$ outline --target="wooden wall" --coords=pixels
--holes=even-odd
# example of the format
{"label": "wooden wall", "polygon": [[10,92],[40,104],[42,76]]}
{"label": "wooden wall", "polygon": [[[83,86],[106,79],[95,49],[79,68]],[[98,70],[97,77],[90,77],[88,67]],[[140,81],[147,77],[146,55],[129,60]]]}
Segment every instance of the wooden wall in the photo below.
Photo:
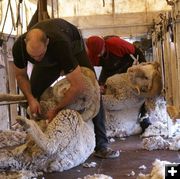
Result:
{"label": "wooden wall", "polygon": [[152,34],[153,46],[153,51],[154,59],[160,62],[162,69],[163,80],[165,95],[168,104],[173,105],[179,110],[180,110],[180,49],[180,1],[176,1],[172,7],[172,11],[169,13],[165,13],[160,15],[158,20],[155,23],[154,30]]}

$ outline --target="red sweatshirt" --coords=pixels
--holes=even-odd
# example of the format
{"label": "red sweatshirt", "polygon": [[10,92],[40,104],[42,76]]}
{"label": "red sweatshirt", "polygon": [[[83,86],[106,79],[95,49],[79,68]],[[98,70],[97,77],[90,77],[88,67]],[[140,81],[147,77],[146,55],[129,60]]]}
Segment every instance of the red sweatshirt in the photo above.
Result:
{"label": "red sweatshirt", "polygon": [[135,49],[134,45],[118,37],[110,37],[112,38],[108,38],[106,41],[105,39],[105,43],[106,51],[107,51],[119,57],[123,57],[125,55],[129,54],[133,54],[135,53]]}

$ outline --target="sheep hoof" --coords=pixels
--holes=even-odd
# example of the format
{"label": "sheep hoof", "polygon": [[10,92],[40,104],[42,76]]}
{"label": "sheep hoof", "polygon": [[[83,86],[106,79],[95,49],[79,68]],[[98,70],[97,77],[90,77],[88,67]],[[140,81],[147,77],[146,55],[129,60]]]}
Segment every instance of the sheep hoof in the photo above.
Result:
{"label": "sheep hoof", "polygon": [[23,127],[25,130],[31,127],[30,126],[28,123],[28,119],[26,118],[20,117],[22,116],[18,116],[17,115],[16,120],[22,127],[23,125]]}

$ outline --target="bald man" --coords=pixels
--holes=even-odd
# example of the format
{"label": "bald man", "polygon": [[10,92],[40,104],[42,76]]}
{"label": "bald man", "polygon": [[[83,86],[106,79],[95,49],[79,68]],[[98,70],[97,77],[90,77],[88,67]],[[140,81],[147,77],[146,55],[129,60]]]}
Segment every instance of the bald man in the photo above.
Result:
{"label": "bald man", "polygon": [[[66,21],[62,19],[50,19],[36,24],[26,33],[21,35],[15,42],[13,47],[13,51],[14,65],[16,77],[18,85],[26,97],[32,114],[36,114],[41,113],[40,105],[38,100],[43,92],[56,80],[62,75],[65,75],[67,79],[71,84],[69,89],[66,93],[62,101],[57,105],[55,109],[51,109],[47,114],[50,121],[59,111],[72,102],[76,96],[82,92],[84,85],[80,68],[82,66],[86,67],[93,70],[87,55],[84,45],[83,40],[77,28],[73,25]],[[114,151],[108,147],[108,140],[106,136],[106,132],[104,122],[105,118],[103,106],[101,100],[100,110],[96,117],[93,120],[94,125],[95,129],[96,139],[95,156],[103,158],[114,158],[119,156],[119,151]],[[27,73],[27,67],[28,61],[34,64],[30,80],[29,79]]]}

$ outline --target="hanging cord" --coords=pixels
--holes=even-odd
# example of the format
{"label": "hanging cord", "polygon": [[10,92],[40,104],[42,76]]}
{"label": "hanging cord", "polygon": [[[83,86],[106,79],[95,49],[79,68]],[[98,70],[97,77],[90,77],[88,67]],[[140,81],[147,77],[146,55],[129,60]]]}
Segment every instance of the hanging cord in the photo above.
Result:
{"label": "hanging cord", "polygon": [[6,12],[4,21],[1,33],[0,38],[0,44],[1,48],[4,41],[4,39],[2,39],[2,37],[5,25],[6,21],[9,8],[10,7],[11,16],[12,20],[12,28],[6,40],[6,43],[8,41],[12,33],[14,27],[14,31],[16,29],[15,24],[13,12],[12,8],[11,1],[9,0],[8,3]]}
{"label": "hanging cord", "polygon": [[24,1],[25,12],[26,22],[25,20],[26,24],[26,27],[28,27],[28,9],[26,3],[26,1]]}
{"label": "hanging cord", "polygon": [[[22,31],[23,25],[21,21],[20,10],[22,8],[20,8],[22,4],[22,1],[24,0],[19,0],[19,2],[17,8],[17,19],[16,23],[17,33],[18,35],[18,30],[19,30],[18,28],[20,25],[21,29],[21,33],[19,34],[22,34]],[[23,14],[23,13],[22,12],[22,14]]]}
{"label": "hanging cord", "polygon": [[175,4],[176,3],[171,0],[170,2],[170,0],[166,0],[167,4],[171,6],[174,6]]}
{"label": "hanging cord", "polygon": [[59,0],[56,0],[56,4],[57,12],[57,18],[59,18]]}
{"label": "hanging cord", "polygon": [[1,14],[0,19],[0,23],[2,20],[2,15],[3,9],[2,5],[3,7],[2,3],[3,4],[1,0],[0,3],[1,1],[0,6],[0,10]]}
{"label": "hanging cord", "polygon": [[2,37],[3,35],[5,25],[7,17],[9,6],[10,8],[10,0],[8,0],[8,3],[6,11],[4,20],[1,33],[0,36],[0,47],[2,47],[3,41]]}
{"label": "hanging cord", "polygon": [[103,0],[103,7],[105,7],[105,0]]}
{"label": "hanging cord", "polygon": [[17,14],[18,12],[17,17],[16,26],[17,28],[19,24],[22,25],[20,15],[20,7],[22,3],[22,0],[19,0],[18,6],[17,9]]}
{"label": "hanging cord", "polygon": [[14,17],[13,9],[10,1],[10,10],[11,14],[12,24],[15,31],[16,29],[16,27]]}

